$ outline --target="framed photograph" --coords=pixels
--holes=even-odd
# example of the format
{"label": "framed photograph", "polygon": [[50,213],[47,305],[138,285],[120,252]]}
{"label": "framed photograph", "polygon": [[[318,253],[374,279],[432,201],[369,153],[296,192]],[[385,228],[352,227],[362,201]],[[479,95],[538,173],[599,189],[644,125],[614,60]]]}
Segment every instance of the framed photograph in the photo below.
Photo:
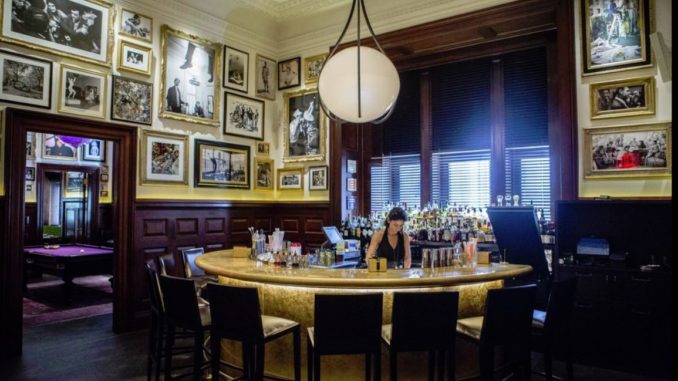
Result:
{"label": "framed photograph", "polygon": [[45,2],[40,2],[23,0],[11,1],[7,0],[2,3],[2,31],[0,35],[0,40],[49,53],[110,67],[113,46],[115,10],[112,4],[98,0],[52,0]]}
{"label": "framed photograph", "polygon": [[254,160],[255,175],[254,188],[262,190],[274,190],[274,161],[271,159],[255,157]]}
{"label": "framed photograph", "polygon": [[238,136],[260,140],[264,140],[264,135],[265,105],[263,101],[232,93],[226,92],[225,97],[224,134]]}
{"label": "framed photograph", "polygon": [[194,163],[195,167],[194,182],[196,187],[214,187],[227,188],[250,189],[249,173],[250,169],[250,147],[220,142],[202,140],[196,139],[194,143],[194,152],[195,156]]}
{"label": "framed photograph", "polygon": [[25,180],[28,181],[35,181],[35,167],[26,167]]}
{"label": "framed photograph", "polygon": [[266,142],[257,142],[257,154],[265,155],[269,155],[270,153],[270,143]]}
{"label": "framed photograph", "polygon": [[111,113],[111,119],[116,120],[147,125],[151,125],[153,112],[152,108],[153,100],[153,84],[132,79],[113,75],[112,80]]}
{"label": "framed photograph", "polygon": [[309,168],[309,191],[322,190],[328,190],[328,166],[313,166]]}
{"label": "framed photograph", "polygon": [[652,65],[649,36],[651,32],[650,17],[650,0],[631,0],[619,1],[581,0],[582,45],[583,75],[599,73],[605,71],[615,71]]}
{"label": "framed photograph", "polygon": [[249,54],[245,52],[225,45],[223,57],[224,67],[223,73],[224,87],[239,91],[246,93],[248,92],[249,64]]}
{"label": "framed photograph", "polygon": [[266,57],[257,54],[255,62],[255,82],[256,86],[255,95],[270,100],[275,100],[276,68],[276,61]]}
{"label": "framed photograph", "polygon": [[[219,126],[219,120],[221,60],[221,45],[210,41],[175,30],[164,24],[161,29],[161,57],[160,108],[159,117],[215,126]],[[207,107],[212,96],[212,109]]]}
{"label": "framed photograph", "polygon": [[103,172],[100,176],[100,182],[103,183],[107,183],[109,180],[109,175],[104,173]]}
{"label": "framed photograph", "polygon": [[278,90],[286,89],[298,86],[301,84],[300,57],[297,57],[290,59],[278,62]]}
{"label": "framed photograph", "polygon": [[92,139],[89,143],[82,145],[82,161],[92,161],[101,162],[105,161],[105,155],[106,141],[97,139]]}
{"label": "framed photograph", "polygon": [[153,21],[151,17],[142,15],[134,11],[128,10],[123,8],[121,11],[121,16],[119,34],[133,38],[148,43],[152,42]]}
{"label": "framed photograph", "polygon": [[124,40],[120,40],[119,44],[118,63],[118,69],[144,75],[150,75],[152,67],[152,50],[150,47],[146,47],[134,44]]}
{"label": "framed photograph", "polygon": [[25,186],[25,190],[28,192],[31,192],[32,190],[32,184],[28,184],[28,182]]}
{"label": "framed photograph", "polygon": [[85,185],[84,180],[84,173],[75,171],[65,171],[63,174],[63,198],[82,198],[84,194],[84,189]]}
{"label": "framed photograph", "polygon": [[655,86],[654,77],[649,77],[628,79],[596,83],[592,83],[590,86],[591,119],[598,119],[628,116],[647,115],[651,115],[655,114],[655,109],[654,92]]}
{"label": "framed photograph", "polygon": [[598,128],[585,128],[584,133],[584,178],[658,177],[670,177],[672,169],[671,122]]}
{"label": "framed photograph", "polygon": [[346,190],[349,192],[357,192],[357,179],[355,178],[347,178],[347,186]]}
{"label": "framed photograph", "polygon": [[357,160],[347,159],[347,173],[352,174],[358,173],[357,172]]}
{"label": "framed photograph", "polygon": [[59,112],[99,118],[105,118],[105,107],[104,102],[106,94],[106,75],[103,73],[78,68],[62,64],[61,68],[59,92],[58,107]]}
{"label": "framed photograph", "polygon": [[143,129],[142,133],[141,156],[141,184],[149,184],[188,185],[188,136],[161,132]]}
{"label": "framed photograph", "polygon": [[304,84],[310,84],[318,82],[320,72],[328,54],[327,53],[304,58]]}
{"label": "framed photograph", "polygon": [[277,190],[303,190],[303,186],[304,168],[286,168],[284,169],[277,169]]}
{"label": "framed photograph", "polygon": [[71,160],[77,160],[77,148],[69,143],[67,143],[68,139],[59,135],[49,134],[43,133],[42,146],[43,151],[41,156],[46,159]]}
{"label": "framed photograph", "polygon": [[101,190],[100,193],[100,197],[105,198],[106,196],[107,198],[109,194],[107,190]]}
{"label": "framed photograph", "polygon": [[50,109],[51,105],[52,75],[52,62],[5,51],[0,49],[0,73],[2,73],[2,86],[0,89],[0,101],[21,104]]}
{"label": "framed photograph", "polygon": [[31,160],[35,159],[35,149],[36,145],[35,136],[36,136],[34,132],[27,132],[26,149],[26,159]]}
{"label": "framed photograph", "polygon": [[100,168],[100,173],[108,175],[109,173],[109,166],[105,164],[102,164]]}
{"label": "framed photograph", "polygon": [[296,92],[284,94],[284,135],[283,162],[322,161],[325,157],[325,143],[326,125],[324,113],[320,111],[318,89],[305,89]]}

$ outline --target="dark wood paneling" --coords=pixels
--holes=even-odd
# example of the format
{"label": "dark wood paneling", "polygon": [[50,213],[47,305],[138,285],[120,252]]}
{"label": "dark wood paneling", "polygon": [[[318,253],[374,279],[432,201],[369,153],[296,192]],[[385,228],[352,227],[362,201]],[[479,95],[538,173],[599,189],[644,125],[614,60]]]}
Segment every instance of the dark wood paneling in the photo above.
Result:
{"label": "dark wood paneling", "polygon": [[42,240],[40,236],[38,226],[39,226],[37,214],[38,214],[37,207],[37,203],[26,203],[24,210],[25,215],[24,218],[24,243],[27,245],[34,245],[41,244]]}
{"label": "dark wood paneling", "polygon": [[429,72],[421,73],[419,84],[420,88],[420,113],[420,139],[421,155],[420,180],[421,186],[420,201],[420,205],[425,205],[431,201],[432,193],[432,164],[431,160],[426,160],[423,158],[430,158],[432,154],[433,128],[432,117],[431,80],[431,76]]}

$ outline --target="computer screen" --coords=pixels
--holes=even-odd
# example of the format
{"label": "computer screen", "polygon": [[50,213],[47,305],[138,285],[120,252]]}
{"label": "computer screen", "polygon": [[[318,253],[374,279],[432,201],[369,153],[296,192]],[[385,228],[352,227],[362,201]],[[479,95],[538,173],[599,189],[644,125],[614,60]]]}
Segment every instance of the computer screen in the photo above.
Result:
{"label": "computer screen", "polygon": [[336,226],[324,226],[322,228],[330,243],[334,245],[335,244],[343,240],[342,236],[338,230]]}

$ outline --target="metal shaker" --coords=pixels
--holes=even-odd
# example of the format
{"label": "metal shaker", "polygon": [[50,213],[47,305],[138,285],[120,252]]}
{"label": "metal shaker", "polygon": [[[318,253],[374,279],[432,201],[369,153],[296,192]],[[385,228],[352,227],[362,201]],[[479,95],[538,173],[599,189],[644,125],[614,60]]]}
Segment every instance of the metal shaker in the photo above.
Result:
{"label": "metal shaker", "polygon": [[440,266],[439,257],[439,250],[436,248],[435,248],[431,250],[431,268],[436,268]]}
{"label": "metal shaker", "polygon": [[430,267],[430,249],[425,248],[421,250],[423,251],[422,252],[421,267],[424,268]]}

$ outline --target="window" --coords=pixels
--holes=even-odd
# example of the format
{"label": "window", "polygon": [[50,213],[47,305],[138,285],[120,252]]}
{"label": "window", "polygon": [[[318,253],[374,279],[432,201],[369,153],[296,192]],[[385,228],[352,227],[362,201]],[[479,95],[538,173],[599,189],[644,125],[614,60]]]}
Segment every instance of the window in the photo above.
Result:
{"label": "window", "polygon": [[432,157],[432,199],[438,201],[444,201],[450,204],[465,205],[476,207],[482,207],[490,204],[490,154],[489,150],[450,153],[435,153]]}
{"label": "window", "polygon": [[406,203],[408,207],[420,206],[421,193],[420,176],[421,167],[419,155],[401,155],[379,158],[373,158],[371,168],[371,211],[381,211],[386,202],[401,202]]}
{"label": "window", "polygon": [[550,208],[550,162],[548,146],[540,146],[536,147],[512,148],[506,149],[505,164],[506,181],[505,185],[507,193],[520,195],[521,204],[532,204],[536,208],[543,208],[545,219],[549,220],[551,215]]}

